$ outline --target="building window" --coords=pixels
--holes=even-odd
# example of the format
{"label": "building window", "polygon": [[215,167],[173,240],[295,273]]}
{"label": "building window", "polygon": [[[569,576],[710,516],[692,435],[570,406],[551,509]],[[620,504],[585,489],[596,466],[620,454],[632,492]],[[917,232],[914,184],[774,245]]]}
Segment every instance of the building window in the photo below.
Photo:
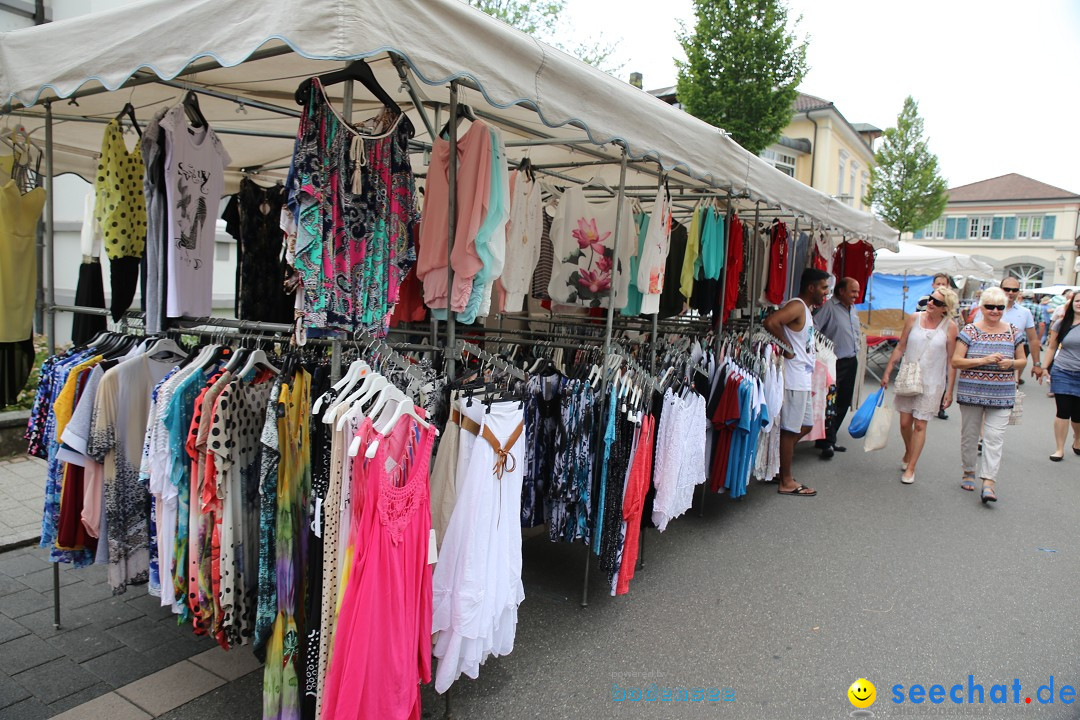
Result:
{"label": "building window", "polygon": [[1042,235],[1043,216],[1019,216],[1017,226],[1017,237],[1021,239],[1040,239]]}
{"label": "building window", "polygon": [[796,157],[770,149],[766,149],[761,153],[760,157],[768,163],[785,174],[791,177],[795,177],[796,161]]}
{"label": "building window", "polygon": [[924,239],[943,239],[945,236],[945,231],[946,221],[944,217],[940,217],[933,223],[926,227],[924,231]]}
{"label": "building window", "polygon": [[[986,228],[986,237],[990,237],[990,218],[986,217],[974,217],[968,219],[968,240],[979,240],[983,235],[978,230],[981,226]],[[980,224],[985,223],[984,227]]]}
{"label": "building window", "polygon": [[225,242],[215,242],[216,249],[215,252],[215,260],[225,262],[229,261],[231,253],[231,248],[230,250],[231,243]]}
{"label": "building window", "polygon": [[1038,288],[1043,286],[1045,268],[1032,264],[1016,264],[1006,268],[1006,276],[1017,278],[1022,290],[1028,290]]}
{"label": "building window", "polygon": [[844,186],[845,172],[848,159],[848,155],[846,151],[841,150],[839,156],[839,165],[838,170],[836,195],[839,197],[843,196],[844,192]]}
{"label": "building window", "polygon": [[865,199],[869,182],[869,172],[863,171],[861,175],[860,192],[858,198],[858,202],[861,206],[865,204]]}
{"label": "building window", "polygon": [[850,163],[849,180],[849,194],[853,197],[850,204],[854,206],[856,203],[856,197],[855,193],[856,189],[856,179],[858,172],[858,165],[854,161]]}

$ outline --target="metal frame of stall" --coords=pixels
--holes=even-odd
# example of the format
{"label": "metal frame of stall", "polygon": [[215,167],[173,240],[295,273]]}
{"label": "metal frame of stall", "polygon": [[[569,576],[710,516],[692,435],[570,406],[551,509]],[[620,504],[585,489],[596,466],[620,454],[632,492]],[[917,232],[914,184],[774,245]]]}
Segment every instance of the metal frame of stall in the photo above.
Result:
{"label": "metal frame of stall", "polygon": [[[53,99],[45,100],[45,187],[47,195],[43,239],[43,263],[39,264],[39,287],[44,287],[44,322],[50,352],[55,352],[56,312],[102,313],[101,309],[55,305],[55,207],[54,184]],[[613,163],[611,158],[589,147],[597,144],[588,139],[560,139],[481,110],[475,110],[476,116],[535,139],[506,143],[507,147],[526,147],[534,145],[566,146],[596,160],[542,165],[536,169],[545,175],[572,182],[584,182],[556,170],[561,169]],[[613,252],[618,255],[623,209],[628,197],[649,199],[650,186],[626,186],[628,164],[634,161],[636,171],[656,177],[659,186],[673,173],[641,167],[647,160],[630,161],[625,143],[617,140],[612,142],[620,147],[619,183],[616,194],[618,206]],[[146,72],[139,72],[116,90],[149,83],[156,83],[295,117],[299,116],[299,111],[252,100],[180,80],[164,80]],[[673,206],[685,211],[693,208],[674,202],[709,198],[725,198],[729,209],[746,196],[735,196],[730,187],[719,186],[716,182],[694,181],[688,170],[676,169],[695,183],[681,186],[683,192],[672,198]],[[436,124],[432,123],[401,58],[388,52],[433,142],[441,103],[427,102],[436,110]],[[459,85],[478,89],[468,79],[460,78],[450,82],[449,121],[448,136],[451,157],[457,156]],[[448,288],[453,286],[453,269],[450,257],[456,232],[457,164],[449,164]],[[445,361],[444,372],[449,379],[454,378],[456,347],[456,323],[453,312],[448,309],[443,347]],[[343,337],[335,336],[326,340],[331,346],[331,375],[333,380],[340,378]],[[615,324],[614,304],[610,302],[612,286],[604,325],[603,348],[605,356],[610,355]],[[657,333],[660,329],[657,313],[649,316],[650,332],[650,372],[655,375]],[[54,626],[60,628],[60,597],[59,564],[53,563]],[[348,122],[352,118],[353,83],[350,79],[345,85],[342,117]],[[581,606],[587,607],[591,552],[586,549]],[[291,53],[291,48],[275,48],[256,51],[245,62]],[[218,68],[214,61],[187,66],[180,77]],[[221,133],[283,138],[281,133],[224,129]],[[65,100],[111,91],[100,87],[72,93]],[[422,347],[436,347],[440,338],[438,320],[431,320],[431,345]],[[264,331],[289,332],[291,326],[262,323]],[[258,330],[259,323],[232,321],[237,329]],[[641,533],[639,567],[644,567],[644,533]],[[756,292],[750,294],[750,322],[755,314]],[[66,115],[58,119],[96,122],[94,119]],[[756,233],[762,201],[754,202]],[[448,691],[445,695],[446,713],[450,717],[450,699]],[[410,149],[425,149],[425,143],[411,142]],[[726,295],[727,275],[725,270],[721,292]],[[795,215],[796,224],[803,215]],[[8,113],[19,115],[20,109]],[[756,252],[756,241],[751,252]]]}

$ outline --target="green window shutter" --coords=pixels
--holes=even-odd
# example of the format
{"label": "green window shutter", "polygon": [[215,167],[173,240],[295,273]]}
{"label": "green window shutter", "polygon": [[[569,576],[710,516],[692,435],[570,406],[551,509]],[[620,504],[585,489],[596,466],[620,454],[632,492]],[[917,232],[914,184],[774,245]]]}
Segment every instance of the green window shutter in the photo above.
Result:
{"label": "green window shutter", "polygon": [[945,225],[945,239],[956,239],[956,232],[957,218],[947,218]]}
{"label": "green window shutter", "polygon": [[923,239],[924,235],[924,231],[920,229],[920,230],[915,231],[913,234],[913,239],[918,240],[919,240]]}
{"label": "green window shutter", "polygon": [[968,219],[964,217],[962,218],[957,218],[955,239],[967,239],[968,235]]}
{"label": "green window shutter", "polygon": [[992,219],[991,234],[991,239],[1002,239],[1003,227],[1003,218],[999,217],[995,217]]}
{"label": "green window shutter", "polygon": [[1044,216],[1041,234],[1042,239],[1053,239],[1055,230],[1056,216],[1052,215]]}
{"label": "green window shutter", "polygon": [[1011,240],[1012,239],[1016,239],[1017,235],[1017,218],[1014,216],[1010,216],[1005,218],[1003,239]]}

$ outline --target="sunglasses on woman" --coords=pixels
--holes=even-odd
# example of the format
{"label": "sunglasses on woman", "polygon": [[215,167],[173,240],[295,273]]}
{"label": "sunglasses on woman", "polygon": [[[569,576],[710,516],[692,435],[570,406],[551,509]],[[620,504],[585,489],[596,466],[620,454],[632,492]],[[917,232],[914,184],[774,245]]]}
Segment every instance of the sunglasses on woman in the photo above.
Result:
{"label": "sunglasses on woman", "polygon": [[942,308],[946,307],[946,302],[935,297],[931,295],[928,297],[928,301],[937,307]]}
{"label": "sunglasses on woman", "polygon": [[995,311],[1004,311],[1006,306],[1004,305],[991,304],[983,305],[986,310]]}

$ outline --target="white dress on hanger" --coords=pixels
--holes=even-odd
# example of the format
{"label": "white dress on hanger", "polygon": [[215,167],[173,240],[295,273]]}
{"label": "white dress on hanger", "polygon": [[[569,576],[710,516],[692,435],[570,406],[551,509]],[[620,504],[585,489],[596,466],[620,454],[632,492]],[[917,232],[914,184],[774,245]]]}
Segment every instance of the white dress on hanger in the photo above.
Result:
{"label": "white dress on hanger", "polygon": [[516,633],[517,609],[524,596],[521,574],[520,500],[525,460],[525,440],[523,431],[508,450],[505,465],[500,465],[498,454],[483,434],[488,430],[504,450],[517,429],[523,427],[523,412],[516,402],[492,404],[489,410],[481,401],[461,404],[461,414],[480,426],[480,437],[462,428],[458,468],[465,468],[458,480],[459,496],[448,526],[433,577],[433,633],[438,633],[433,653],[438,659],[435,681],[436,692],[445,693],[462,672],[475,680],[486,658],[511,653]]}

